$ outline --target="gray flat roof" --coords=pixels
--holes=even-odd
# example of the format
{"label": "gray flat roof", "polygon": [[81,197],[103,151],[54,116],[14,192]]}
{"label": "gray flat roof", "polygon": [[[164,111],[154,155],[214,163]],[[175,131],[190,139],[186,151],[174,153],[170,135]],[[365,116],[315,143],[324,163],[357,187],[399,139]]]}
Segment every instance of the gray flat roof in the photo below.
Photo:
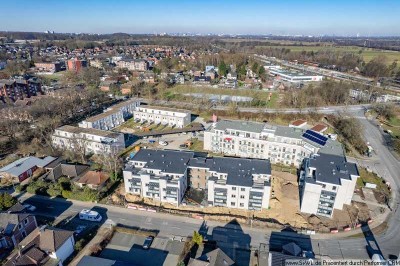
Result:
{"label": "gray flat roof", "polygon": [[189,114],[191,113],[191,111],[182,109],[172,108],[166,107],[154,106],[144,105],[140,105],[139,108],[142,108],[156,110],[161,110],[165,111],[178,112]]}
{"label": "gray flat roof", "polygon": [[261,133],[261,132],[265,126],[265,123],[254,122],[250,121],[230,120],[222,120],[218,122],[217,121],[215,128],[215,129],[220,130],[224,130],[228,129],[244,131],[257,133]]}
{"label": "gray flat roof", "polygon": [[253,174],[262,174],[271,175],[271,165],[269,160],[251,159],[242,158],[222,157],[213,157],[209,158],[194,158],[189,160],[189,166],[194,167],[203,168],[207,168],[213,171],[227,174],[227,184],[232,185],[252,187],[253,183]]}
{"label": "gray flat roof", "polygon": [[[320,153],[308,159],[310,167],[316,168],[314,179],[315,177],[314,181],[333,184],[337,185],[341,185],[341,179],[351,180],[351,175],[359,176],[357,165],[354,163],[347,162],[346,157],[342,156]],[[306,181],[308,180],[306,177]]]}
{"label": "gray flat roof", "polygon": [[111,138],[115,138],[122,134],[121,133],[117,133],[115,132],[102,130],[91,128],[84,128],[76,127],[68,125],[64,125],[64,126],[57,128],[56,130],[66,131],[67,132],[77,134],[82,133],[91,134],[99,136]]}
{"label": "gray flat roof", "polygon": [[144,169],[155,169],[160,170],[163,172],[177,174],[183,174],[186,172],[189,160],[189,159],[194,157],[194,152],[167,150],[140,149],[131,160],[136,161],[146,162]]}

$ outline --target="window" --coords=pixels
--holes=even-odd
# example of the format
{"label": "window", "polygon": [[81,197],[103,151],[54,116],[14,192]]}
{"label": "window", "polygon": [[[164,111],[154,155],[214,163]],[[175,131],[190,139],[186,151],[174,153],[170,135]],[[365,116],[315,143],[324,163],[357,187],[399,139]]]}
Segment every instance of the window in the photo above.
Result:
{"label": "window", "polygon": [[334,187],[333,185],[332,190],[336,191],[337,187],[335,185]]}
{"label": "window", "polygon": [[232,187],[232,190],[236,191],[236,187]]}
{"label": "window", "polygon": [[246,197],[243,195],[241,195],[240,198],[243,199]]}
{"label": "window", "polygon": [[29,224],[28,223],[28,219],[25,219],[24,222],[25,225]]}
{"label": "window", "polygon": [[231,206],[235,206],[235,202],[231,202]]}
{"label": "window", "polygon": [[245,191],[245,188],[241,188],[241,191]]}
{"label": "window", "polygon": [[236,198],[236,195],[234,194],[231,195],[232,198]]}
{"label": "window", "polygon": [[19,225],[18,223],[18,228],[21,229],[22,229],[22,223],[20,223]]}
{"label": "window", "polygon": [[322,188],[326,188],[326,185],[324,184],[322,184]]}
{"label": "window", "polygon": [[244,203],[240,203],[240,207],[244,207]]}

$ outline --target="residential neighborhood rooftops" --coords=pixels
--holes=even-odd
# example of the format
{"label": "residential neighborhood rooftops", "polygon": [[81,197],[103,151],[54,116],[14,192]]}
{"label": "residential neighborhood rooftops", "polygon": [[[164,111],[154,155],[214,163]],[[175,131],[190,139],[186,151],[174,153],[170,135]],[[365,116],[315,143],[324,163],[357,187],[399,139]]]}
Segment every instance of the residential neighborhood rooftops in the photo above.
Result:
{"label": "residential neighborhood rooftops", "polygon": [[2,212],[4,213],[0,213],[0,230],[2,234],[6,235],[10,235],[13,231],[18,225],[20,223],[29,216],[30,216],[30,214],[24,213],[8,213]]}
{"label": "residential neighborhood rooftops", "polygon": [[205,254],[195,259],[190,259],[188,266],[228,266],[233,265],[236,263],[219,248],[218,248]]}
{"label": "residential neighborhood rooftops", "polygon": [[17,177],[36,166],[37,167],[43,167],[57,159],[54,157],[48,156],[42,159],[36,157],[30,156],[29,157],[25,157],[17,160],[10,164],[0,169],[0,173],[2,172],[10,174],[11,176],[15,176]]}
{"label": "residential neighborhood rooftops", "polygon": [[[120,111],[121,110],[117,109],[112,108],[114,109],[109,109],[109,110],[97,115],[89,117],[84,120],[87,122],[95,122],[102,119],[107,117],[111,115],[119,113]],[[122,116],[122,113],[121,114]]]}

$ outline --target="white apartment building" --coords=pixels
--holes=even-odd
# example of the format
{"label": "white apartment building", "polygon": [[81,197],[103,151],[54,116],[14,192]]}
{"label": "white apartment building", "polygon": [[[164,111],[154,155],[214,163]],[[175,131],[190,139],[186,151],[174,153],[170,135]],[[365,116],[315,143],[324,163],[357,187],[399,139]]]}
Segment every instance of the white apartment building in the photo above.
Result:
{"label": "white apartment building", "polygon": [[125,187],[125,192],[138,195],[142,197],[152,198],[158,201],[179,205],[182,201],[184,195],[187,188],[187,173],[189,160],[195,156],[193,152],[165,150],[161,150],[141,149],[127,164],[123,172]]}
{"label": "white apartment building", "polygon": [[336,155],[320,153],[304,160],[304,162],[300,176],[300,200],[301,212],[330,217],[333,215],[334,209],[342,210],[344,204],[351,204],[352,197],[355,189],[357,179],[359,175],[358,169],[356,164],[347,162],[345,155]]}
{"label": "white apartment building", "polygon": [[162,107],[155,107],[141,105],[134,112],[134,117],[135,121],[145,122],[158,124],[167,125],[171,127],[175,127],[182,128],[190,124],[191,120],[191,112],[186,110],[170,108]]}
{"label": "white apartment building", "polygon": [[264,123],[244,121],[221,120],[207,129],[204,134],[204,149],[216,153],[220,153],[226,155],[249,158],[268,159],[273,163],[279,163],[289,165],[300,166],[303,160],[313,154],[323,150],[330,154],[337,154],[342,152],[341,144],[333,140],[305,129],[285,126],[274,126]]}
{"label": "white apartment building", "polygon": [[142,149],[128,162],[123,172],[126,192],[144,197],[152,198],[158,201],[171,203],[177,205],[181,204],[184,195],[189,183],[189,171],[191,171],[190,178],[192,179],[199,178],[204,179],[207,184],[207,198],[209,206],[222,206],[232,208],[255,210],[259,210],[268,208],[269,204],[271,185],[271,168],[269,160],[245,159],[238,158],[216,157],[210,158],[200,157],[196,157],[193,152],[168,150],[158,150]]}
{"label": "white apartment building", "polygon": [[128,119],[133,116],[133,113],[140,104],[140,100],[134,99],[130,99],[132,100],[125,101],[112,106],[107,109],[104,113],[90,117],[83,121],[79,123],[78,127],[85,128],[92,128],[102,130],[110,130],[121,125],[123,123]]}
{"label": "white apartment building", "polygon": [[124,134],[106,131],[90,128],[82,128],[66,125],[59,128],[57,128],[52,136],[52,141],[53,145],[61,149],[74,150],[80,150],[84,149],[86,153],[100,154],[107,153],[117,153],[121,151],[125,148]]}
{"label": "white apartment building", "polygon": [[[250,210],[255,210],[268,209],[269,205],[271,186],[271,166],[269,160],[249,159],[222,157],[204,158],[192,158],[189,163],[191,170],[190,178],[192,179],[204,177],[202,175],[196,176],[196,172],[206,173],[207,179],[207,197],[209,206],[218,206]],[[203,168],[207,172],[202,172]]]}

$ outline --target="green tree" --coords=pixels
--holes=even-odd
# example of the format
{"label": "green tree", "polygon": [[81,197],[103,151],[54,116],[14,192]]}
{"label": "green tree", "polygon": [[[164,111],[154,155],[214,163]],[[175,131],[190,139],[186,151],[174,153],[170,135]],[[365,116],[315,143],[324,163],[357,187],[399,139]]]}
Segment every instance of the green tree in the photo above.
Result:
{"label": "green tree", "polygon": [[221,76],[226,76],[228,72],[228,67],[225,63],[224,61],[221,61],[218,68],[218,74]]}
{"label": "green tree", "polygon": [[10,208],[12,206],[18,201],[8,193],[0,193],[0,210],[6,210]]}
{"label": "green tree", "polygon": [[251,69],[253,72],[257,74],[259,71],[259,66],[257,62],[254,62]]}

